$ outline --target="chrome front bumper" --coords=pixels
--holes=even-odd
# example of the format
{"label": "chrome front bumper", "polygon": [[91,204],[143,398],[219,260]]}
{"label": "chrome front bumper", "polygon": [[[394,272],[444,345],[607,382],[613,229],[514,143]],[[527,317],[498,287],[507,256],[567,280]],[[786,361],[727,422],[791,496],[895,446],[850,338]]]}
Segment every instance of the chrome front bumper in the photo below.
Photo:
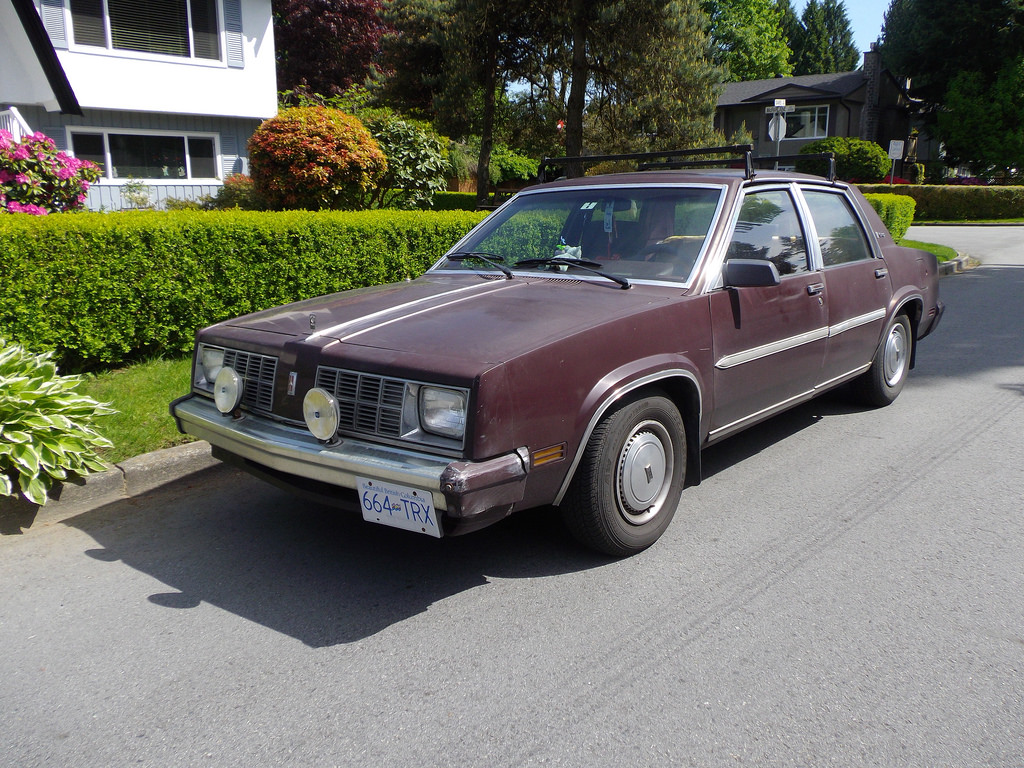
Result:
{"label": "chrome front bumper", "polygon": [[357,476],[430,491],[436,509],[443,511],[448,519],[484,517],[499,519],[512,511],[515,503],[522,500],[527,473],[523,450],[480,462],[466,462],[419,452],[346,438],[333,445],[322,445],[305,429],[288,426],[250,413],[235,418],[221,414],[210,400],[192,394],[171,403],[171,410],[180,431],[204,440],[221,450],[270,470],[353,490],[357,488]]}

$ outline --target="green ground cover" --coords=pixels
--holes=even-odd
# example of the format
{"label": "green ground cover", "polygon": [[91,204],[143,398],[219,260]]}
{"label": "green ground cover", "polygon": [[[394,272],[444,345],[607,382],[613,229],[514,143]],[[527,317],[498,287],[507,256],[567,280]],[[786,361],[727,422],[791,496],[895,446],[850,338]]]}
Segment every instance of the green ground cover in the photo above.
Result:
{"label": "green ground cover", "polygon": [[168,408],[170,401],[189,392],[191,357],[175,359],[155,359],[124,368],[86,376],[80,388],[81,392],[101,402],[110,403],[117,413],[95,419],[95,428],[113,442],[113,448],[98,451],[103,461],[112,464],[137,455],[191,441],[191,437],[178,433]]}

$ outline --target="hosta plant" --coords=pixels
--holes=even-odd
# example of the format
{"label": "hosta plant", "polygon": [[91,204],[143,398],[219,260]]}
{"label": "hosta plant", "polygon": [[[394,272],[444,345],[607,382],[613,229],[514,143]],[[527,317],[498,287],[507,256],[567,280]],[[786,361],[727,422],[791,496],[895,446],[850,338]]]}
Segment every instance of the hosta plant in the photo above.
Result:
{"label": "hosta plant", "polygon": [[93,417],[114,413],[111,408],[75,391],[82,377],[58,375],[56,367],[50,360],[52,353],[36,354],[0,339],[0,496],[13,496],[19,493],[32,503],[45,505],[50,491],[56,483],[106,469],[98,457],[95,449],[112,445],[92,428]]}

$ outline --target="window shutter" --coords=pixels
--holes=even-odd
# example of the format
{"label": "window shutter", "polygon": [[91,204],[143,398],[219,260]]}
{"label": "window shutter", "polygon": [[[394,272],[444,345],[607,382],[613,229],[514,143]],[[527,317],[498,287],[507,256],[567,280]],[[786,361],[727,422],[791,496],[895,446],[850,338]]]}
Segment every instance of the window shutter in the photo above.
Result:
{"label": "window shutter", "polygon": [[68,49],[63,0],[42,0],[41,17],[47,33],[55,49]]}
{"label": "window shutter", "polygon": [[229,67],[244,68],[245,64],[244,57],[241,0],[224,0],[224,9],[226,48],[227,63]]}
{"label": "window shutter", "polygon": [[222,160],[222,178],[226,178],[234,173],[239,172],[238,144],[237,139],[234,135],[226,134],[221,134],[220,141]]}

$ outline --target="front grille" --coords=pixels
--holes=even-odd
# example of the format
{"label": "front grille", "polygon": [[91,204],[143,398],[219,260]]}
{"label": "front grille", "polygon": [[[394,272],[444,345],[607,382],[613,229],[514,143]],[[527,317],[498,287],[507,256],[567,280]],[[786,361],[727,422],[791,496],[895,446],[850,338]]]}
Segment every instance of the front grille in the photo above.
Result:
{"label": "front grille", "polygon": [[278,358],[232,349],[225,349],[224,365],[233,368],[244,381],[242,404],[250,409],[271,412],[273,408],[274,398],[274,381]]}
{"label": "front grille", "polygon": [[341,430],[391,438],[401,438],[402,410],[407,381],[403,380],[332,368],[320,367],[317,372],[316,385],[335,395],[339,405]]}

